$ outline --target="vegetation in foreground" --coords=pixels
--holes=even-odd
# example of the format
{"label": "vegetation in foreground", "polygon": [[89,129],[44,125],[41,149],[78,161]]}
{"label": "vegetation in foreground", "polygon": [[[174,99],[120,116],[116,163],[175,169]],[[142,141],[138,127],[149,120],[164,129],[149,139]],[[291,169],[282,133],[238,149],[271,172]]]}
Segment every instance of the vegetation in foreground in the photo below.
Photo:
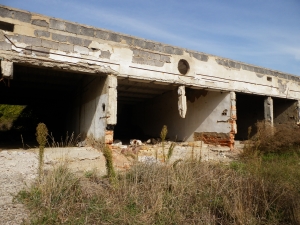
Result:
{"label": "vegetation in foreground", "polygon": [[[32,213],[27,224],[273,224],[300,224],[300,152],[297,142],[286,142],[273,150],[269,142],[280,133],[281,128],[277,128],[272,137],[270,135],[265,137],[257,135],[245,150],[242,158],[227,165],[219,163],[206,163],[193,160],[171,164],[143,164],[137,163],[129,171],[116,175],[115,179],[111,179],[97,176],[97,171],[90,171],[80,178],[72,173],[66,165],[62,165],[47,173],[27,190],[21,191],[16,198],[27,206]],[[265,126],[261,126],[261,134],[265,134],[264,129],[269,129]],[[291,127],[290,132],[300,132]]]}
{"label": "vegetation in foreground", "polygon": [[110,184],[108,178],[97,177],[96,171],[92,171],[83,177],[77,177],[68,169],[66,165],[62,165],[45,175],[43,180],[34,184],[29,190],[20,192],[17,197],[22,202],[30,209],[32,213],[28,224],[300,224],[300,206],[299,201],[300,189],[299,152],[282,156],[271,155],[240,162],[234,162],[227,166],[221,164],[201,163],[194,161],[181,162],[174,167],[166,165],[148,164],[137,164],[129,171],[120,175],[117,180]]}

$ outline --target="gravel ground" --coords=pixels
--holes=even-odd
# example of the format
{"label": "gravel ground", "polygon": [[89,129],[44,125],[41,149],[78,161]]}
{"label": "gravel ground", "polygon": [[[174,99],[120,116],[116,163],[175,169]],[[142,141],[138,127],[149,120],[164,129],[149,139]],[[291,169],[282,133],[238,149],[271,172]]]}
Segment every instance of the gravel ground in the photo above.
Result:
{"label": "gravel ground", "polygon": [[0,151],[0,184],[1,182],[0,191],[0,225],[14,225],[21,224],[27,217],[29,212],[25,208],[23,205],[13,201],[13,197],[21,190],[32,182],[33,182],[37,174],[37,161],[36,154],[32,152],[20,151]]}

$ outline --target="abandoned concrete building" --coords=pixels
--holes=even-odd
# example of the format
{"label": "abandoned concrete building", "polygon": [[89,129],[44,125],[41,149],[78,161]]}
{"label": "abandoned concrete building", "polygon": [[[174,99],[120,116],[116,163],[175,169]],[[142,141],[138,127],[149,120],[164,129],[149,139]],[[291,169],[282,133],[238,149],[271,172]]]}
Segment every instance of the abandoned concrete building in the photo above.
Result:
{"label": "abandoned concrete building", "polygon": [[48,125],[82,134],[83,137],[91,136],[111,144],[114,139],[158,137],[163,124],[168,126],[168,138],[179,141],[192,141],[201,139],[234,148],[234,140],[243,140],[248,138],[248,128],[260,120],[268,121],[271,125],[281,123],[297,123],[299,119],[300,79],[296,76],[208,54],[189,50],[67,21],[4,6],[0,6],[0,47],[1,73],[0,104],[16,104],[21,105],[34,104],[38,106],[52,108]]}

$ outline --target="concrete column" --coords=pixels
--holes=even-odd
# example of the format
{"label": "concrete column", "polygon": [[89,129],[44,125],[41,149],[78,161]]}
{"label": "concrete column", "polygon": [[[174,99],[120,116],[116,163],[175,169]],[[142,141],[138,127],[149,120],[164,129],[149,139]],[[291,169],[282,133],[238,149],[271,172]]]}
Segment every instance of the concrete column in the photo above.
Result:
{"label": "concrete column", "polygon": [[236,101],[236,96],[235,92],[230,92],[230,100],[231,104],[230,111],[230,119],[229,121],[231,125],[230,138],[230,146],[229,146],[232,151],[234,148],[234,141],[235,135],[237,132],[237,127],[236,122],[237,118]]}
{"label": "concrete column", "polygon": [[117,76],[113,75],[108,75],[107,79],[108,97],[106,115],[106,123],[105,140],[105,144],[111,144],[113,143],[114,131],[114,127],[117,123]]}
{"label": "concrete column", "polygon": [[273,99],[270,97],[266,97],[264,101],[264,117],[265,121],[271,125],[272,127],[273,125]]}
{"label": "concrete column", "polygon": [[179,113],[182,118],[185,118],[186,113],[187,109],[187,105],[185,93],[185,86],[179,86],[178,89],[178,107]]}
{"label": "concrete column", "polygon": [[300,100],[298,100],[297,105],[297,125],[300,125]]}
{"label": "concrete column", "polygon": [[107,79],[108,89],[108,98],[107,117],[107,124],[110,125],[116,125],[117,121],[117,76],[112,75],[108,75]]}
{"label": "concrete column", "polygon": [[5,61],[1,61],[1,71],[2,75],[4,78],[8,78],[12,79],[13,77],[13,62]]}

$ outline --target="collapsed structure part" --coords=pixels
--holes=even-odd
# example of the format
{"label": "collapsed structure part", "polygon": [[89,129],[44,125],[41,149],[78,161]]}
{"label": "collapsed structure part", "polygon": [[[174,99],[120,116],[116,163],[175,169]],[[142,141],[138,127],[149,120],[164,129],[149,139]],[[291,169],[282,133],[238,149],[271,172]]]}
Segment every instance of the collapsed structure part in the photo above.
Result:
{"label": "collapsed structure part", "polygon": [[[84,25],[45,16],[0,5],[0,54],[2,77],[11,79],[9,87],[0,82],[0,94],[7,97],[1,98],[0,104],[32,104],[37,105],[45,102],[52,104],[53,114],[63,114],[62,120],[66,121],[66,129],[80,133],[83,138],[91,136],[108,144],[112,143],[114,138],[129,139],[133,138],[146,139],[158,136],[163,125],[168,125],[168,138],[179,141],[203,140],[209,143],[225,145],[233,149],[235,139],[246,139],[253,134],[254,130],[249,134],[249,127],[253,127],[258,120],[265,120],[272,125],[278,123],[299,123],[300,77],[203,53],[180,48]],[[65,102],[68,106],[64,107]]]}

